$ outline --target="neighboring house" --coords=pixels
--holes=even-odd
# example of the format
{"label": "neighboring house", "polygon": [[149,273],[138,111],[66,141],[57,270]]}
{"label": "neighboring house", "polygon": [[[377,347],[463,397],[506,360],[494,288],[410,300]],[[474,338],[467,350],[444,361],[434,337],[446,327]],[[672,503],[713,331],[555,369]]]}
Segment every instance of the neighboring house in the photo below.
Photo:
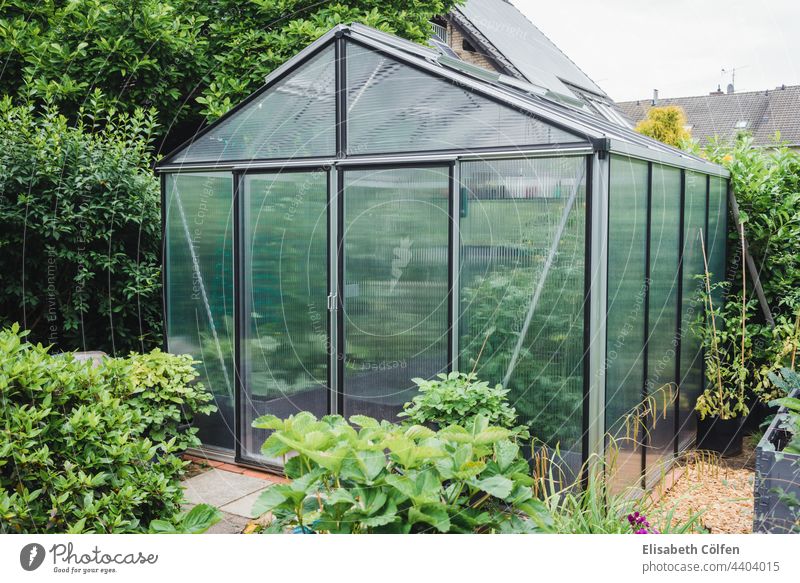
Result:
{"label": "neighboring house", "polygon": [[702,145],[715,136],[729,139],[734,137],[740,132],[747,132],[752,135],[756,146],[766,147],[775,145],[775,135],[779,131],[781,141],[793,149],[800,149],[800,85],[778,87],[772,90],[736,93],[730,84],[727,93],[717,90],[708,95],[659,99],[655,90],[653,99],[617,103],[617,107],[635,123],[645,118],[650,108],[674,105],[679,106],[685,111],[693,138],[699,141]]}
{"label": "neighboring house", "polygon": [[497,73],[546,89],[569,103],[573,100],[589,112],[615,124],[629,126],[628,121],[615,110],[613,100],[548,38],[514,6],[505,0],[468,0],[464,5],[457,7],[448,15],[438,18],[433,22],[436,34],[431,43],[444,54]]}

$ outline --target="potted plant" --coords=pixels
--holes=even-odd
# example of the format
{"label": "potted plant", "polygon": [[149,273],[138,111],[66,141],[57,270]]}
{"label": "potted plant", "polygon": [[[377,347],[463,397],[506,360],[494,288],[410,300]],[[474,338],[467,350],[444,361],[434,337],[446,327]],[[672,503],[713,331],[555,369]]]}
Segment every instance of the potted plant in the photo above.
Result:
{"label": "potted plant", "polygon": [[[695,409],[698,417],[697,430],[697,448],[712,451],[724,456],[735,456],[742,452],[743,433],[742,418],[750,412],[746,399],[746,383],[749,376],[747,365],[748,337],[746,328],[747,308],[744,263],[742,261],[742,282],[741,311],[736,332],[731,328],[726,328],[719,307],[714,306],[712,290],[727,284],[721,282],[712,287],[704,240],[701,232],[701,247],[705,268],[703,276],[705,291],[701,294],[705,309],[698,319],[696,330],[700,335],[705,352],[705,375],[709,384],[697,401]],[[742,248],[744,251],[744,235],[741,231]]]}

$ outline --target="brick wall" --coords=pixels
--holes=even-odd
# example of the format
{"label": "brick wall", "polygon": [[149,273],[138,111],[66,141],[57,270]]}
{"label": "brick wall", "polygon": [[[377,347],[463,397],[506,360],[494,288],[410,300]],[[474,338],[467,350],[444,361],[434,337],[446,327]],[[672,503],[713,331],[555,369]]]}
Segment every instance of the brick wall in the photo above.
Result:
{"label": "brick wall", "polygon": [[[466,51],[463,48],[464,33],[459,27],[455,26],[452,22],[448,22],[448,44],[460,58],[466,62],[479,66],[492,71],[501,71],[491,59],[484,55],[476,52]],[[473,46],[475,44],[470,42]]]}

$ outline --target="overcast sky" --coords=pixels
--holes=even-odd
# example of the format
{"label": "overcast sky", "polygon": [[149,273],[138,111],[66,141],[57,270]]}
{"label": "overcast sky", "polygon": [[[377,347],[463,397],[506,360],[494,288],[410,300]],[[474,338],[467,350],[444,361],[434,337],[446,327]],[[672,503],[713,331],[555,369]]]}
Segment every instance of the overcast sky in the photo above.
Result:
{"label": "overcast sky", "polygon": [[781,84],[800,85],[800,0],[510,0],[614,100],[623,101],[650,97],[654,88],[659,88],[661,98],[706,94],[721,84],[724,90],[731,79],[730,73],[722,74],[721,69],[736,69],[736,92],[771,89]]}

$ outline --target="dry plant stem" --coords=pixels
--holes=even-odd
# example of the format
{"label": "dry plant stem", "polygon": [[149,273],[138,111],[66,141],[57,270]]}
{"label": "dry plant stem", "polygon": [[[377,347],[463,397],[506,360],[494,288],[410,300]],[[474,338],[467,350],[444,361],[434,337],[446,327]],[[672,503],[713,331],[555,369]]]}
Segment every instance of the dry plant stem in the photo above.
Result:
{"label": "dry plant stem", "polygon": [[720,358],[718,346],[718,342],[713,305],[711,294],[710,281],[710,274],[708,268],[708,262],[704,239],[702,230],[700,230],[700,235],[701,247],[704,263],[706,295],[708,299],[709,311],[711,315],[712,329],[712,346],[717,362],[717,378],[720,402],[720,409],[724,399],[720,365]]}

